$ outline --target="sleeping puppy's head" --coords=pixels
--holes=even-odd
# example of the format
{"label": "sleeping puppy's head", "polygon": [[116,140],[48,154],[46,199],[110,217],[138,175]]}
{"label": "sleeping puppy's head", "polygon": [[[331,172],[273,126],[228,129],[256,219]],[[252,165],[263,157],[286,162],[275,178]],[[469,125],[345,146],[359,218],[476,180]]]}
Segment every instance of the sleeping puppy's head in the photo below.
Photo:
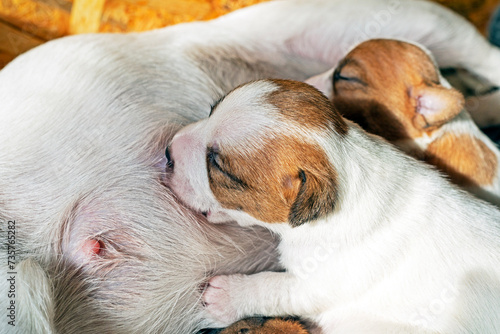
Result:
{"label": "sleeping puppy's head", "polygon": [[439,70],[429,51],[422,46],[407,42],[385,39],[374,39],[360,44],[342,59],[331,76],[331,97],[334,105],[343,116],[357,123],[366,131],[381,136],[393,143],[407,153],[436,167],[448,175],[453,182],[474,192],[485,199],[492,200],[492,196],[477,187],[492,187],[497,176],[497,158],[493,146],[482,136],[464,108],[464,100],[463,95],[451,87],[447,81],[441,77]]}
{"label": "sleeping puppy's head", "polygon": [[209,220],[219,222],[233,219],[243,224],[268,223],[288,223],[295,226],[320,218],[334,210],[337,193],[337,173],[331,159],[338,159],[334,153],[336,145],[347,134],[348,128],[344,120],[335,110],[326,97],[314,88],[304,83],[282,80],[262,80],[249,83],[235,89],[213,106],[209,118],[190,125],[176,134],[167,150],[170,171],[168,181],[170,186],[180,199],[194,210],[206,213]]}
{"label": "sleeping puppy's head", "polygon": [[464,107],[464,98],[459,92],[449,86],[441,77],[435,62],[427,50],[412,43],[387,39],[376,39],[363,42],[355,48],[340,61],[332,76],[333,102],[342,115],[358,123],[367,131],[381,136],[391,141],[418,138],[435,130],[458,115]]}

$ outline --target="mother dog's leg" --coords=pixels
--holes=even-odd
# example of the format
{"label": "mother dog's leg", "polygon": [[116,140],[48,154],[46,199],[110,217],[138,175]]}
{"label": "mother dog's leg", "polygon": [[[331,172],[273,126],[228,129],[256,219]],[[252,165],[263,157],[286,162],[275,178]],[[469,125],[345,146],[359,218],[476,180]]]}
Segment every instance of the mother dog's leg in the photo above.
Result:
{"label": "mother dog's leg", "polygon": [[[351,1],[333,0],[297,0],[271,2],[249,7],[214,20],[213,24],[226,29],[234,36],[230,41],[233,46],[252,50],[257,61],[289,66],[310,61],[325,70],[333,66],[354,46],[365,40],[375,38],[396,38],[419,42],[428,48],[435,56],[440,67],[462,67],[500,87],[500,50],[489,43],[477,30],[473,25],[457,14],[442,6],[428,1],[380,0],[355,0]],[[304,73],[315,69],[310,67],[303,73],[308,77],[316,73]]]}
{"label": "mother dog's leg", "polygon": [[[418,42],[430,49],[441,68],[451,67],[464,69],[494,86],[500,86],[500,50],[486,41],[473,25],[457,14],[438,4],[426,1],[380,0],[355,0],[351,1],[329,0],[302,1],[298,0],[265,3],[238,11],[214,20],[211,24],[225,32],[213,37],[220,41],[206,46],[196,52],[201,68],[209,68],[215,81],[227,90],[234,87],[229,82],[243,83],[249,76],[249,67],[254,69],[253,79],[261,78],[263,73],[268,77],[280,77],[302,80],[332,68],[352,47],[368,39],[377,38],[393,38]],[[473,117],[483,125],[500,122],[499,100],[486,97],[473,100],[469,109]]]}

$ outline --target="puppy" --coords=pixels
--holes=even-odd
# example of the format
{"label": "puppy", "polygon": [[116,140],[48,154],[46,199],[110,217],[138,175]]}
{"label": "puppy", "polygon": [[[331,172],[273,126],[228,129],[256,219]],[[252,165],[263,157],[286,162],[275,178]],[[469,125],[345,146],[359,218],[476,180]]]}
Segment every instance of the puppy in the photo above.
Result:
{"label": "puppy", "polygon": [[255,317],[240,321],[223,330],[215,330],[212,332],[219,334],[274,334],[278,333],[295,334],[309,334],[310,332],[305,329],[299,322],[292,319],[270,318]]}
{"label": "puppy", "polygon": [[182,201],[214,222],[233,219],[243,226],[257,225],[264,226],[280,236],[281,261],[287,272],[264,272],[253,275],[217,276],[211,279],[203,297],[207,313],[217,326],[225,326],[242,317],[259,314],[269,316],[292,314],[313,320],[327,333],[359,333],[368,325],[369,333],[499,333],[500,326],[500,210],[456,188],[430,167],[400,152],[378,137],[368,135],[356,125],[345,120],[319,91],[304,83],[279,80],[261,80],[236,88],[214,107],[209,118],[187,126],[175,135],[169,148],[170,166],[169,185]]}
{"label": "puppy", "polygon": [[397,40],[378,39],[364,42],[352,50],[339,62],[334,72],[308,80],[331,97],[334,105],[343,116],[358,123],[367,131],[383,137],[414,157],[436,166],[448,175],[452,181],[484,199],[500,206],[500,189],[499,164],[500,152],[494,143],[480,131],[464,107],[464,98],[457,90],[453,89],[441,75],[429,51],[421,46]]}
{"label": "puppy", "polygon": [[[137,34],[98,34],[73,36],[47,43],[20,56],[0,71],[0,283],[2,317],[0,333],[125,333],[195,333],[206,325],[199,287],[211,276],[236,272],[249,274],[265,270],[278,270],[275,237],[263,228],[242,229],[237,226],[209,224],[203,216],[192,212],[180,204],[167,187],[165,148],[175,132],[183,126],[208,116],[210,105],[239,84],[260,78],[275,77],[302,80],[332,68],[351,46],[367,38],[386,36],[415,40],[431,48],[440,66],[463,67],[496,85],[500,85],[500,52],[494,48],[464,19],[439,5],[422,1],[372,0],[290,0],[265,2],[208,22],[195,22]],[[9,252],[15,252],[15,275],[8,266]],[[6,297],[13,281],[15,298]],[[10,239],[15,231],[15,245],[8,245]]]}

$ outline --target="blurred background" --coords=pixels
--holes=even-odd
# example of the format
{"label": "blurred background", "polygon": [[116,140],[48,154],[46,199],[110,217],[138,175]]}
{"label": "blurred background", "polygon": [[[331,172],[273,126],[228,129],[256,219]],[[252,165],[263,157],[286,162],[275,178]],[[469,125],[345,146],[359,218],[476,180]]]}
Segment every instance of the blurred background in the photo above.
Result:
{"label": "blurred background", "polygon": [[[132,32],[149,30],[179,23],[200,20],[209,20],[237,9],[268,0],[0,0],[0,69],[18,55],[34,47],[52,39],[72,34],[100,32]],[[487,30],[493,25],[491,19],[500,0],[433,0],[448,7],[467,18],[486,36],[493,34]]]}

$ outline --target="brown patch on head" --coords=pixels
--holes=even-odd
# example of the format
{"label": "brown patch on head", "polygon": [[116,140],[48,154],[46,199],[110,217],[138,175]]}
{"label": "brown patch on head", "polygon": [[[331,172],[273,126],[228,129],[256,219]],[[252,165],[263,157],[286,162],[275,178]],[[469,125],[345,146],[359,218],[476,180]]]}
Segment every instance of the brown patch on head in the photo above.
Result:
{"label": "brown patch on head", "polygon": [[289,334],[307,334],[309,333],[300,322],[292,319],[272,318],[248,318],[240,321],[221,331],[220,334],[274,334],[278,333]]}
{"label": "brown patch on head", "polygon": [[[360,122],[364,129],[392,141],[404,139],[421,137],[424,132],[431,132],[458,114],[463,106],[463,97],[457,91],[439,86],[439,74],[432,59],[420,48],[412,44],[394,40],[379,40],[365,41],[349,53],[339,64],[334,73],[333,80],[334,95],[333,102],[341,114],[354,121]],[[437,101],[438,110],[429,110],[433,103]]]}
{"label": "brown patch on head", "polygon": [[294,226],[320,217],[334,210],[336,198],[336,173],[321,148],[307,143],[299,142],[296,138],[284,137],[263,140],[261,149],[250,154],[235,150],[221,148],[217,153],[209,154],[207,163],[210,186],[215,197],[225,208],[241,210],[262,221],[270,223],[288,222]]}
{"label": "brown patch on head", "polygon": [[348,132],[348,127],[345,121],[337,110],[333,106],[329,100],[317,89],[307,84],[300,82],[288,80],[269,80],[281,88],[269,94],[268,102],[280,110],[281,114],[288,119],[310,129],[318,128],[325,131],[334,130],[340,135],[344,135]]}
{"label": "brown patch on head", "polygon": [[[292,133],[287,135],[277,131],[270,135],[264,134],[258,139],[259,150],[244,150],[231,147],[224,147],[224,142],[214,150],[210,151],[207,158],[208,174],[211,190],[218,201],[226,208],[244,211],[259,220],[270,223],[289,222],[293,227],[321,217],[332,211],[335,205],[337,192],[337,174],[321,147]],[[278,80],[273,82],[282,87],[270,94],[267,101],[278,110],[278,119],[293,132],[293,126],[299,126],[312,132],[335,131],[341,137],[347,133],[347,125],[325,97],[317,90],[306,84]]]}
{"label": "brown patch on head", "polygon": [[449,175],[452,181],[457,184],[463,186],[484,186],[492,184],[497,173],[498,163],[496,156],[481,140],[467,135],[459,135],[447,134],[439,138],[429,145],[425,153],[426,155],[425,161],[436,166],[442,171]]}

